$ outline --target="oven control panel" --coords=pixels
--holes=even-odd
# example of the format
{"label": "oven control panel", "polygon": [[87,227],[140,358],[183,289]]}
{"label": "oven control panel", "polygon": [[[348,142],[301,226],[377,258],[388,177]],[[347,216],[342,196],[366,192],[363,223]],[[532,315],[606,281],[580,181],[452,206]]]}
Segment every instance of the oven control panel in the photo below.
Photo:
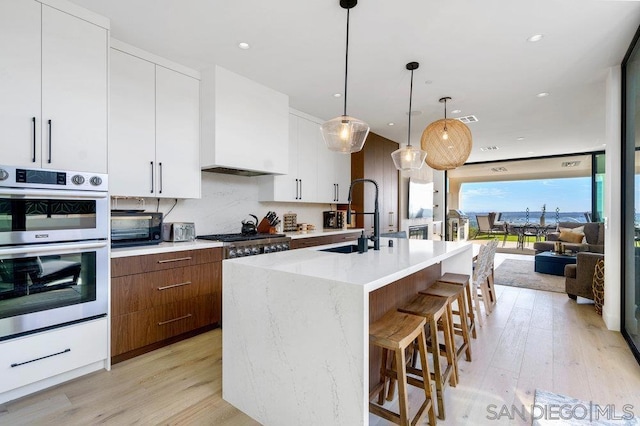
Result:
{"label": "oven control panel", "polygon": [[71,189],[80,190],[107,191],[107,175],[98,173],[70,171],[63,171],[40,169],[31,169],[9,166],[0,165],[0,186],[4,187],[27,188]]}

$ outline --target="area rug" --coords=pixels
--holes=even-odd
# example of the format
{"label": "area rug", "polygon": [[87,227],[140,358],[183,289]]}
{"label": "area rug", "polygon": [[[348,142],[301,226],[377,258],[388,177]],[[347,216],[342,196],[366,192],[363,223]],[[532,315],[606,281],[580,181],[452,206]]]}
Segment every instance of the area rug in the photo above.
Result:
{"label": "area rug", "polygon": [[495,277],[494,284],[500,285],[533,289],[554,292],[565,293],[565,280],[563,276],[558,276],[534,272],[534,262],[525,260],[505,259],[495,270]]}

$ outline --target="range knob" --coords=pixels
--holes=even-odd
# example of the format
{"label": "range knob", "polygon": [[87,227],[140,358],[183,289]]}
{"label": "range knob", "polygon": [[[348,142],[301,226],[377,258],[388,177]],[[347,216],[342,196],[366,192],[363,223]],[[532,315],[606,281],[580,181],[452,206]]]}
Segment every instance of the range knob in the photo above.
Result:
{"label": "range knob", "polygon": [[267,245],[263,247],[263,253],[267,254],[268,253],[271,251],[271,247]]}
{"label": "range knob", "polygon": [[76,185],[81,185],[85,182],[85,178],[81,175],[74,175],[71,179],[72,183]]}
{"label": "range knob", "polygon": [[102,178],[101,178],[98,176],[94,176],[90,178],[90,184],[94,186],[100,186],[102,183]]}
{"label": "range knob", "polygon": [[4,169],[0,169],[0,181],[4,181],[5,180],[9,177],[9,173],[5,170]]}
{"label": "range knob", "polygon": [[229,258],[233,258],[236,257],[236,250],[234,249],[230,249],[228,252],[228,256]]}
{"label": "range knob", "polygon": [[251,254],[251,250],[249,248],[245,248],[244,251],[243,255],[244,254],[246,256],[252,255]]}
{"label": "range knob", "polygon": [[254,247],[252,248],[251,249],[251,254],[254,255],[260,254],[260,249],[258,247]]}

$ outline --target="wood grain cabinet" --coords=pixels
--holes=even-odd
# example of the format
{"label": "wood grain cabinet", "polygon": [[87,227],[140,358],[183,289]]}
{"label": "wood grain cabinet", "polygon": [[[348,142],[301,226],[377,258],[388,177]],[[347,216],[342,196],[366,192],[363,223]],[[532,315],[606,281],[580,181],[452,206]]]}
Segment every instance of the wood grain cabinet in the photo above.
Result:
{"label": "wood grain cabinet", "polygon": [[292,239],[290,243],[290,249],[297,249],[317,246],[338,243],[342,242],[355,241],[360,235],[360,231],[355,231],[353,232],[333,235],[310,237],[306,238]]}
{"label": "wood grain cabinet", "polygon": [[111,352],[112,362],[118,362],[151,350],[198,332],[207,330],[221,323],[221,271],[222,249],[215,248],[119,258],[112,259],[112,275],[111,286],[112,302],[111,307],[112,329]]}
{"label": "wood grain cabinet", "polygon": [[[380,233],[398,232],[398,194],[399,176],[390,154],[399,148],[397,143],[376,134],[370,132],[362,150],[351,155],[351,179],[365,178],[374,179],[379,185]],[[366,183],[354,186],[352,196],[352,208],[357,212],[374,212],[375,190],[373,185]],[[365,229],[369,232],[373,232],[373,215],[356,215],[356,226]]]}
{"label": "wood grain cabinet", "polygon": [[64,3],[56,2],[56,8],[34,1],[14,0],[1,0],[0,8],[0,141],[3,164],[27,167],[107,173],[107,131],[108,33],[109,21],[92,13],[76,7],[68,14]]}

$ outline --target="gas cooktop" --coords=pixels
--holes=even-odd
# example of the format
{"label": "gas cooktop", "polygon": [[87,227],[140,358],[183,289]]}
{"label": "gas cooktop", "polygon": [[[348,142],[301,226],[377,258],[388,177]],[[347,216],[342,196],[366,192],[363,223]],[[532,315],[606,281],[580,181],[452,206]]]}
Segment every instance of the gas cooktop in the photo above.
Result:
{"label": "gas cooktop", "polygon": [[286,234],[270,234],[266,233],[248,234],[244,234],[239,233],[235,234],[217,234],[205,235],[197,236],[198,239],[210,240],[214,241],[227,242],[248,241],[265,239],[272,238],[277,238],[286,237]]}

